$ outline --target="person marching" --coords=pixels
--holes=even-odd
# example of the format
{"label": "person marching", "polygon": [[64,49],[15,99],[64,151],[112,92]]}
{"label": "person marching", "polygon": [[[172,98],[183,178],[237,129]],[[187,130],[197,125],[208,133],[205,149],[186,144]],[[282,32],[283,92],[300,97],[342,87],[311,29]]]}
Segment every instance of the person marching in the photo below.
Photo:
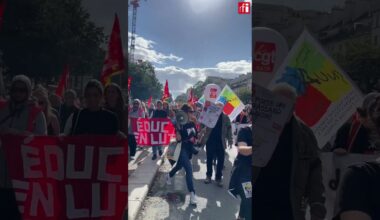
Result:
{"label": "person marching", "polygon": [[[229,193],[236,198],[238,194],[241,199],[239,215],[238,219],[244,219],[248,220],[252,219],[252,187],[253,183],[252,176],[252,152],[253,140],[252,125],[240,129],[238,133],[236,146],[237,144],[238,154],[233,165],[231,178],[229,186]],[[252,113],[252,109],[249,113],[250,120],[252,119],[253,111]]]}
{"label": "person marching", "polygon": [[172,178],[180,169],[184,168],[186,173],[186,182],[188,190],[190,193],[190,204],[196,205],[197,201],[193,181],[193,173],[191,161],[192,155],[194,152],[194,143],[196,143],[197,132],[195,125],[193,121],[193,115],[194,111],[188,104],[184,104],[181,109],[181,110],[187,114],[189,121],[185,124],[181,126],[177,124],[176,129],[177,141],[181,141],[181,149],[180,153],[179,158],[176,164],[166,176],[166,184],[171,185]]}

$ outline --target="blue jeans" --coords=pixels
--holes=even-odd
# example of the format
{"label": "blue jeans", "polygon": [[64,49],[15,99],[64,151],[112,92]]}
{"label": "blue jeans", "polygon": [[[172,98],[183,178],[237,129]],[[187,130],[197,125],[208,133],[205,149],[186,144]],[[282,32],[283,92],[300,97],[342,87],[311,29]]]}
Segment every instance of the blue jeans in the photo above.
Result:
{"label": "blue jeans", "polygon": [[152,146],[153,151],[153,155],[157,155],[157,152],[160,151],[162,152],[162,146]]}
{"label": "blue jeans", "polygon": [[176,174],[176,172],[180,170],[183,167],[185,169],[186,175],[186,181],[187,187],[189,192],[193,192],[195,193],[193,182],[193,176],[192,165],[189,158],[188,154],[185,149],[182,149],[178,160],[176,164],[169,173],[169,176],[172,177]]}

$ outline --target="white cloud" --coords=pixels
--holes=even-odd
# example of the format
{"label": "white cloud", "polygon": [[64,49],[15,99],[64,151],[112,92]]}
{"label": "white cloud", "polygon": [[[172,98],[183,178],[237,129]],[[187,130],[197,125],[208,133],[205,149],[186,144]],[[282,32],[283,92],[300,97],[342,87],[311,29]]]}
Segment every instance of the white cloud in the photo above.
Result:
{"label": "white cloud", "polygon": [[[151,40],[146,39],[137,35],[136,34],[135,45],[135,60],[141,59],[147,61],[158,64],[164,64],[166,60],[167,61],[174,61],[179,62],[183,60],[183,58],[175,55],[171,53],[169,55],[158,52],[154,49],[155,42]],[[128,38],[129,40],[128,45],[130,45],[130,40],[131,34],[132,33],[128,32]]]}
{"label": "white cloud", "polygon": [[174,66],[169,66],[161,68],[155,68],[157,77],[161,83],[164,83],[166,79],[168,80],[171,93],[175,96],[185,92],[189,87],[193,86],[196,82],[200,81],[204,81],[208,76],[215,76],[232,79],[237,77],[242,74],[247,74],[245,73],[251,72],[251,61],[245,60],[241,60],[239,61],[229,61],[217,63],[215,67],[205,68],[181,68]]}

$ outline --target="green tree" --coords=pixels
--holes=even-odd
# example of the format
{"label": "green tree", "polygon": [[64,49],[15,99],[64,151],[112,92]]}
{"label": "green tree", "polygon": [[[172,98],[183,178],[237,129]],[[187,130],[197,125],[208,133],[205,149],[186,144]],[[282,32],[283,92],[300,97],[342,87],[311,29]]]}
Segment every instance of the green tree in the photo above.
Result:
{"label": "green tree", "polygon": [[154,68],[152,64],[146,61],[135,63],[128,63],[128,76],[132,77],[131,90],[131,97],[145,100],[149,99],[150,95],[154,99],[159,99],[162,97],[162,93],[163,87],[156,77]]}
{"label": "green tree", "polygon": [[244,104],[252,103],[252,90],[247,88],[242,88],[238,89],[236,93],[237,95]]}
{"label": "green tree", "polygon": [[365,93],[371,92],[377,82],[380,78],[380,50],[367,41],[352,41],[345,44],[345,50],[344,54],[338,53],[333,54],[333,57],[343,69],[347,72],[351,79],[353,79],[361,90]]}
{"label": "green tree", "polygon": [[178,103],[182,104],[187,103],[187,94],[183,93],[179,95],[178,95],[175,100],[176,103]]}
{"label": "green tree", "polygon": [[70,65],[71,75],[80,75],[84,74],[99,77],[102,67],[105,54],[101,47],[105,40],[103,29],[98,27],[91,21],[88,12],[81,6],[82,0],[13,0],[7,2],[7,6],[5,11],[3,28],[0,37],[0,47],[4,54],[3,58],[6,65],[9,69],[7,74],[11,75],[20,74],[25,74],[39,81],[45,82],[57,77],[61,74],[65,64]]}

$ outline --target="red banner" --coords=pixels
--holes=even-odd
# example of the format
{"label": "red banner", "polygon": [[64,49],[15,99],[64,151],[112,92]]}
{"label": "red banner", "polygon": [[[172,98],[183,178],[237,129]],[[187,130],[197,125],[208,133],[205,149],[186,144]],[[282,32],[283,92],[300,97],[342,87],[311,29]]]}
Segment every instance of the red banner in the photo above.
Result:
{"label": "red banner", "polygon": [[105,136],[55,137],[35,137],[31,140],[16,136],[2,136],[1,140],[10,176],[20,211],[24,219],[32,220],[43,219],[53,220],[76,219],[118,220],[123,218],[123,214],[127,206],[128,192],[128,151],[127,142],[116,137]]}
{"label": "red banner", "polygon": [[142,118],[136,119],[131,119],[132,126],[136,139],[137,144],[140,146],[162,146],[169,145],[172,138],[175,138],[175,129],[170,119],[163,118],[149,119]]}

